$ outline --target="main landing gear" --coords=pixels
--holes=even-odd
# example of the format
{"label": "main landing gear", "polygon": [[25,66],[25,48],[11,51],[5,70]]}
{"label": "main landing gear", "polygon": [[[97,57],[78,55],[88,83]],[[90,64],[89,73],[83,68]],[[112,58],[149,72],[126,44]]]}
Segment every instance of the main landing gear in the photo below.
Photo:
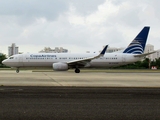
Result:
{"label": "main landing gear", "polygon": [[80,69],[76,68],[75,71],[75,73],[80,73]]}
{"label": "main landing gear", "polygon": [[19,73],[19,68],[17,68],[16,71],[16,73]]}

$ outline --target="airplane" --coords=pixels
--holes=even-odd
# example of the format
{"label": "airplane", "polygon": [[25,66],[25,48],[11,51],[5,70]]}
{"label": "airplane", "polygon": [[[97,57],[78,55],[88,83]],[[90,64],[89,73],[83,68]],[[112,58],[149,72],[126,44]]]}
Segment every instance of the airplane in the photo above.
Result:
{"label": "airplane", "polygon": [[19,68],[45,68],[43,67],[52,68],[56,71],[66,71],[69,69],[75,69],[75,73],[80,73],[80,68],[98,68],[115,67],[119,66],[133,63],[142,59],[146,56],[150,54],[155,53],[155,51],[148,53],[143,53],[145,48],[148,35],[150,28],[149,26],[145,26],[135,38],[128,46],[123,52],[119,53],[114,52],[112,53],[106,53],[106,52],[108,45],[105,46],[101,52],[97,55],[94,55],[97,53],[86,53],[82,54],[66,53],[30,53],[18,54],[11,56],[7,59],[3,60],[2,63],[10,67],[16,68],[16,72],[19,73]]}

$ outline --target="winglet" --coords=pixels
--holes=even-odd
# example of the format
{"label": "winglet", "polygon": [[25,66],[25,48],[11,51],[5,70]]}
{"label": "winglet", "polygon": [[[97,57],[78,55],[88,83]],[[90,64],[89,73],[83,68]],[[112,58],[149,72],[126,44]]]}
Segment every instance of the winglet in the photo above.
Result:
{"label": "winglet", "polygon": [[103,49],[100,54],[100,56],[104,56],[105,53],[108,47],[108,45],[106,45]]}

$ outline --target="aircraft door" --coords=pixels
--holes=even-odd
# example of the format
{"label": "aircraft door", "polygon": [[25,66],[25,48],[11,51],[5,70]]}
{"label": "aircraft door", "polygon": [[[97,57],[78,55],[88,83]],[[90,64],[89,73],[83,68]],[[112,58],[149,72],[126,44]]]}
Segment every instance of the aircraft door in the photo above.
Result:
{"label": "aircraft door", "polygon": [[28,66],[30,63],[30,58],[28,54],[24,54],[23,57],[23,66]]}
{"label": "aircraft door", "polygon": [[23,66],[23,55],[19,55],[19,66]]}
{"label": "aircraft door", "polygon": [[126,62],[126,55],[122,55],[122,62]]}
{"label": "aircraft door", "polygon": [[26,57],[26,62],[30,62],[30,60],[28,54],[26,54],[25,59]]}

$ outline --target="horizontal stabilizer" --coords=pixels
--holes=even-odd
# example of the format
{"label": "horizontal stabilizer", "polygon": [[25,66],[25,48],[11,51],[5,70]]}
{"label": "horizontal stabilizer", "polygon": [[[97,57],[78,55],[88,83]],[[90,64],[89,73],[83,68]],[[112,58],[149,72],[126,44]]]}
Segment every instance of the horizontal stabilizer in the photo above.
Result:
{"label": "horizontal stabilizer", "polygon": [[146,53],[142,54],[134,55],[134,57],[145,57],[146,56],[154,53],[158,51],[152,51],[154,52]]}

